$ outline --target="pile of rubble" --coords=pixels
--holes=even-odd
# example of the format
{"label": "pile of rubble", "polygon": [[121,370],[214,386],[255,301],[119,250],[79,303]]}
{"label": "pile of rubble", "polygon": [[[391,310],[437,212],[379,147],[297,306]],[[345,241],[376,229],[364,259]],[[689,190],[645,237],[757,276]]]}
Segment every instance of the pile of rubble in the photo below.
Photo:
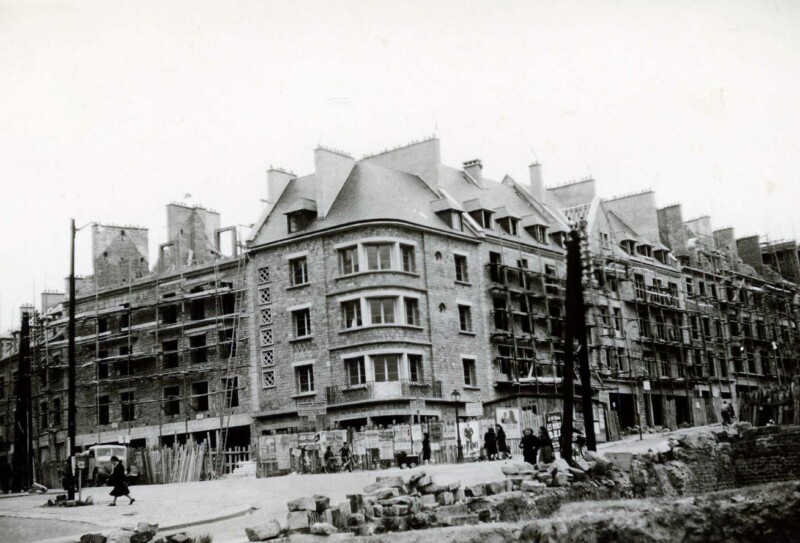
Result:
{"label": "pile of rubble", "polygon": [[[93,533],[85,534],[80,537],[80,543],[148,543],[154,538],[158,530],[158,525],[144,522],[139,522],[135,529],[119,529],[112,532],[108,535],[97,533]],[[159,541],[166,543],[163,537]],[[184,541],[180,542],[176,541],[175,543],[188,543]]]}
{"label": "pile of rubble", "polygon": [[329,498],[317,495],[293,500],[287,503],[289,509],[285,531],[276,520],[246,530],[249,541],[265,541],[296,532],[324,535],[343,532],[364,536],[380,533],[424,529],[433,527],[467,525],[498,521],[511,521],[535,518],[549,514],[566,501],[630,497],[630,482],[604,460],[594,457],[589,462],[579,461],[580,467],[574,468],[562,460],[547,464],[509,464],[503,466],[504,480],[465,486],[458,482],[438,484],[422,470],[406,478],[399,476],[377,477],[376,482],[367,486],[362,494],[347,495],[347,501],[337,505],[331,505]]}

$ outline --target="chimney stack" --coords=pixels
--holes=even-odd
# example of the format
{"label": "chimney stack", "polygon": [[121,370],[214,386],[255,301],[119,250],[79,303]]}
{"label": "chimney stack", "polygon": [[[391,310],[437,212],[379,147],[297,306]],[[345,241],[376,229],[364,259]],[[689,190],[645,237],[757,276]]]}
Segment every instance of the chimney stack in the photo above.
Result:
{"label": "chimney stack", "polygon": [[463,163],[463,168],[465,172],[477,182],[482,185],[482,163],[480,159],[472,159],[474,160],[467,161]]}
{"label": "chimney stack", "polygon": [[289,182],[296,177],[295,175],[280,169],[270,168],[267,172],[267,199],[271,204],[275,204],[282,194]]}
{"label": "chimney stack", "polygon": [[542,166],[537,162],[529,165],[530,185],[530,193],[536,201],[541,202],[543,201],[544,187],[542,173]]}

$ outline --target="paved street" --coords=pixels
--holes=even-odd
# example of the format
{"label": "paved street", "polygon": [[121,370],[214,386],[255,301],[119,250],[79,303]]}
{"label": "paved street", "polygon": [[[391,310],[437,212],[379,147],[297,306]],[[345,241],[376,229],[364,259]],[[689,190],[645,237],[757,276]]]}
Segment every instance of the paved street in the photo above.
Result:
{"label": "paved street", "polygon": [[[371,471],[340,474],[292,475],[265,479],[233,478],[216,481],[131,487],[136,501],[131,507],[123,497],[114,508],[106,506],[111,500],[108,488],[91,488],[84,492],[94,498],[96,506],[75,508],[50,508],[41,506],[50,495],[0,499],[0,533],[15,535],[14,541],[68,540],[65,536],[135,524],[140,521],[154,522],[163,527],[178,526],[231,516],[237,518],[186,528],[191,534],[211,533],[216,543],[246,541],[243,528],[270,518],[285,520],[287,500],[317,493],[330,497],[334,503],[345,499],[346,494],[359,492],[378,475],[389,475],[410,472],[393,469],[379,472]],[[503,479],[501,468],[503,461],[428,466],[424,469],[439,482],[460,481],[467,484]],[[705,431],[709,426],[661,434],[646,434],[641,442],[637,436],[630,436],[621,441],[600,445],[599,452],[618,451],[643,452],[649,449],[665,451],[669,436]],[[258,508],[254,512],[239,516],[250,508]]]}

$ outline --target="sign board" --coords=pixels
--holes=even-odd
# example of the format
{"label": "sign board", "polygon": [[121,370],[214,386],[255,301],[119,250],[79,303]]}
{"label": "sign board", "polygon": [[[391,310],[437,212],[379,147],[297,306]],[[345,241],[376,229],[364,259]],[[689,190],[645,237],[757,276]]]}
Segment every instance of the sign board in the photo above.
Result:
{"label": "sign board", "polygon": [[367,430],[365,433],[366,441],[365,445],[367,449],[378,449],[380,445],[379,446],[380,436],[380,431],[376,430]]}
{"label": "sign board", "polygon": [[436,443],[441,442],[444,438],[444,423],[437,421],[435,422],[430,422],[428,426],[430,430],[430,438],[432,442]]}
{"label": "sign board", "polygon": [[646,391],[650,391],[651,389],[650,381],[648,380],[644,380],[643,383],[643,389]]}
{"label": "sign board", "polygon": [[516,408],[499,407],[495,409],[495,423],[503,428],[507,438],[518,439],[522,437],[522,423],[520,415],[520,410]]}
{"label": "sign board", "polygon": [[465,405],[465,417],[483,417],[483,406],[482,402],[467,402]]}
{"label": "sign board", "polygon": [[562,414],[555,412],[546,414],[546,428],[551,439],[554,452],[560,451],[560,443],[562,420]]}
{"label": "sign board", "polygon": [[276,444],[275,436],[260,436],[259,441],[259,458],[262,463],[271,463],[277,461]]}
{"label": "sign board", "polygon": [[353,447],[354,449],[354,454],[358,455],[362,455],[366,454],[367,446],[367,438],[366,433],[359,432],[354,435]]}
{"label": "sign board", "polygon": [[402,424],[397,425],[393,426],[393,438],[395,442],[411,442],[411,430],[410,425]]}
{"label": "sign board", "polygon": [[412,400],[409,405],[409,407],[412,412],[415,411],[420,411],[425,409],[425,401],[423,400]]}
{"label": "sign board", "polygon": [[82,470],[86,468],[86,461],[84,460],[78,460],[77,464],[78,464],[77,468]]}
{"label": "sign board", "polygon": [[296,435],[282,434],[275,436],[276,459],[279,470],[286,470],[291,469],[291,450],[297,446],[297,439]]}
{"label": "sign board", "polygon": [[415,444],[423,440],[423,428],[421,424],[416,424],[411,426],[411,434],[412,440]]}
{"label": "sign board", "polygon": [[379,442],[379,456],[381,460],[392,460],[394,457],[394,451],[393,442],[390,440],[381,438]]}

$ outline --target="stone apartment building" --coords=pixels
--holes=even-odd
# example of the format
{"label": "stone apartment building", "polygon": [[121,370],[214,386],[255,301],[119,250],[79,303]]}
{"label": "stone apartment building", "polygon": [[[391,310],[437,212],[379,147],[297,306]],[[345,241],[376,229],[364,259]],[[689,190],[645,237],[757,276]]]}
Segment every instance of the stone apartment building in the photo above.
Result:
{"label": "stone apartment building", "polygon": [[[156,265],[149,266],[147,230],[130,227],[95,226],[93,237],[94,275],[79,281],[77,295],[78,445],[123,440],[139,445],[208,438],[216,444],[219,429],[227,429],[227,445],[246,445],[262,433],[385,424],[456,416],[453,390],[459,391],[458,409],[478,405],[487,416],[508,405],[538,416],[562,408],[565,244],[571,225],[585,221],[592,269],[586,292],[595,428],[600,440],[634,424],[671,427],[717,421],[722,401],[735,400],[739,394],[778,384],[800,372],[798,322],[798,252],[796,242],[762,244],[757,236],[736,239],[732,228],[714,230],[708,217],[685,221],[679,205],[657,208],[653,191],[602,200],[592,178],[545,189],[540,164],[531,164],[527,180],[485,178],[480,159],[455,168],[442,164],[438,140],[433,138],[357,160],[345,153],[320,147],[314,151],[315,172],[301,177],[276,168],[267,173],[269,202],[240,252],[235,228],[220,228],[219,215],[203,208],[172,204],[167,207],[168,242],[160,246]],[[60,457],[66,430],[66,300],[51,297],[40,315],[33,375],[34,411],[41,459]],[[13,352],[0,359],[0,378],[13,382]]]}

